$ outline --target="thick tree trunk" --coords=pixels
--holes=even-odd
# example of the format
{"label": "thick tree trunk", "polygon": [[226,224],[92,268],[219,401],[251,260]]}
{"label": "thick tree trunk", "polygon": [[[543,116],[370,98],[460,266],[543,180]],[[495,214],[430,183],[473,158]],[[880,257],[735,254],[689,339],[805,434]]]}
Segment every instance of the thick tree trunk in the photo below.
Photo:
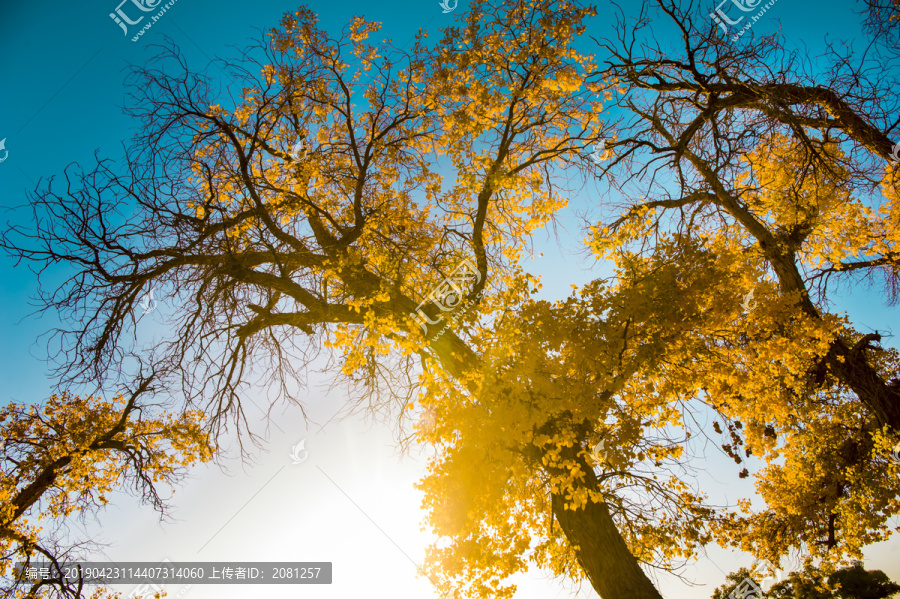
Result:
{"label": "thick tree trunk", "polygon": [[565,498],[554,494],[552,498],[553,512],[571,544],[577,546],[578,561],[597,593],[604,599],[663,599],[660,594],[640,567],[616,527],[605,503],[590,503],[582,509],[574,510],[564,509]]}
{"label": "thick tree trunk", "polygon": [[[573,510],[564,508],[567,501],[563,495],[552,494],[552,511],[571,545],[577,547],[577,559],[596,592],[604,599],[663,599],[641,567],[619,532],[605,503],[590,503],[580,509]],[[577,460],[586,474],[581,486],[594,490],[599,490],[598,481],[590,465],[581,457],[577,455],[577,448],[563,448],[562,454],[564,458]],[[547,467],[548,471],[557,476],[563,474],[559,469]]]}
{"label": "thick tree trunk", "polygon": [[888,425],[894,432],[900,432],[900,390],[884,381],[868,361],[862,348],[852,349],[841,338],[832,343],[831,351],[825,359],[829,367],[839,380],[846,384],[871,411],[880,425]]}

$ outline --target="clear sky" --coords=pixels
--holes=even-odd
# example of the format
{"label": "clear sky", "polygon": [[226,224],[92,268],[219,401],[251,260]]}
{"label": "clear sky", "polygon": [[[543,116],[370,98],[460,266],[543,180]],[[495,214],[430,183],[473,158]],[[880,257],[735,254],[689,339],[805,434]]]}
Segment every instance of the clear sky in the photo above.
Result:
{"label": "clear sky", "polygon": [[[371,423],[359,417],[332,420],[324,429],[303,420],[298,408],[276,409],[265,449],[252,467],[235,462],[226,474],[213,467],[199,469],[172,499],[175,522],[159,524],[154,514],[129,497],[118,497],[98,521],[76,525],[73,533],[109,544],[103,551],[111,560],[188,560],[333,561],[334,585],[255,588],[254,597],[436,597],[427,581],[416,577],[414,562],[420,562],[428,538],[420,532],[419,497],[412,485],[423,474],[426,454],[400,455],[394,447],[393,423]],[[22,192],[74,162],[90,167],[94,153],[118,159],[136,125],[123,115],[125,66],[145,63],[164,34],[172,38],[196,68],[215,56],[228,57],[263,30],[277,25],[282,14],[298,5],[270,0],[179,0],[135,43],[130,39],[140,26],[131,26],[127,36],[109,16],[119,0],[95,0],[85,3],[0,1],[0,133],[9,155],[0,165],[0,203],[9,221],[24,223],[30,218]],[[4,341],[0,350],[1,401],[33,402],[54,392],[40,337],[54,326],[53,317],[35,318],[29,303],[37,288],[34,273],[0,256],[0,328]],[[858,3],[841,0],[813,3],[779,0],[753,29],[763,33],[781,27],[789,46],[818,55],[826,38],[859,41]],[[601,266],[584,255],[578,209],[588,205],[595,190],[589,185],[562,215],[558,237],[541,230],[536,239],[538,257],[527,266],[543,277],[545,298],[560,298],[601,272]],[[435,0],[368,2],[349,0],[342,2],[314,2],[307,5],[320,15],[322,26],[336,33],[355,14],[384,23],[383,33],[401,46],[422,26],[434,34],[466,9],[466,0],[446,15]],[[670,576],[659,577],[661,589],[666,598],[708,597],[727,573],[753,561],[749,555],[711,548],[708,556],[683,572],[687,579],[706,586],[694,589]],[[861,288],[838,296],[837,309],[848,311],[859,330],[896,330],[897,308],[886,308],[876,289]],[[344,406],[348,396],[340,389],[326,390],[326,378],[319,378],[303,397],[310,419],[322,425]],[[518,599],[596,595],[534,572],[519,579]],[[882,569],[900,582],[900,538],[870,550],[866,567]],[[703,487],[715,500],[750,482],[716,472],[714,459]],[[180,595],[192,599],[247,597],[247,588],[197,585]],[[599,38],[611,34],[610,6],[602,3],[599,16],[589,21],[587,33]],[[308,458],[300,464],[292,464],[290,448],[305,438]],[[698,20],[714,10],[714,2],[698,2]],[[258,432],[266,430],[261,411]],[[886,338],[884,343],[896,346],[896,338]]]}

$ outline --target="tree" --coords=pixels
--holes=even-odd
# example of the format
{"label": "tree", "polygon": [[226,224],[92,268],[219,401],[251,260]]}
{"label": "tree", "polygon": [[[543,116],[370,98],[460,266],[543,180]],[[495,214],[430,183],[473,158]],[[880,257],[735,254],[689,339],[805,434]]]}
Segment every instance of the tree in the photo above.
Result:
{"label": "tree", "polygon": [[[652,218],[654,212],[675,209],[690,213],[696,223],[714,209],[720,211],[720,219],[738,228],[775,275],[782,294],[797,294],[797,309],[817,321],[824,318],[812,301],[809,284],[816,284],[822,297],[833,274],[881,271],[890,290],[896,290],[900,270],[895,252],[896,231],[891,225],[896,215],[890,202],[881,213],[868,208],[856,194],[882,186],[885,200],[892,201],[897,192],[896,171],[888,161],[894,146],[888,135],[896,107],[861,69],[833,73],[820,85],[797,83],[796,56],[786,56],[771,35],[744,49],[724,44],[713,25],[705,32],[693,25],[689,14],[662,0],[658,4],[683,32],[686,58],[682,62],[661,48],[638,58],[628,54],[627,32],[623,33],[608,75],[618,77],[648,94],[634,94],[622,103],[637,117],[623,157],[646,148],[657,165],[664,158],[673,160],[680,199],[654,201],[633,206],[632,213],[612,224],[612,232],[633,218],[651,221],[641,233],[657,230],[662,218]],[[878,423],[900,431],[900,391],[867,358],[871,343],[881,340],[878,334],[862,339],[860,345],[841,336],[833,340],[821,365],[857,394]],[[854,238],[850,229],[840,229],[837,217],[864,227]],[[833,192],[842,193],[847,203],[821,203]],[[766,152],[776,147],[776,159],[764,162],[753,154]],[[780,59],[783,67],[774,73],[765,63]],[[844,155],[840,143],[854,144],[854,154]],[[860,249],[871,255],[866,260],[851,259]],[[816,268],[811,276],[803,277],[801,267]],[[839,235],[832,245],[823,242],[829,234]],[[779,211],[768,217],[764,210],[773,208]],[[701,73],[701,64],[711,66]],[[792,181],[785,174],[796,173]]]}
{"label": "tree", "polygon": [[[776,35],[756,37],[751,44],[724,37],[711,19],[695,24],[693,7],[662,0],[648,4],[633,26],[620,22],[618,40],[601,43],[612,56],[603,75],[617,78],[632,91],[618,102],[627,112],[612,148],[617,157],[605,168],[608,181],[626,200],[613,206],[616,214],[595,226],[593,244],[598,255],[647,252],[673,238],[696,244],[727,265],[736,289],[727,300],[750,304],[743,319],[694,333],[704,343],[691,366],[690,394],[708,401],[724,424],[722,447],[739,465],[752,454],[770,464],[756,478],[767,509],[753,514],[748,502],[739,502],[740,511],[717,522],[716,537],[775,562],[792,548],[838,562],[845,556],[861,557],[861,547],[889,535],[888,518],[900,510],[895,470],[887,457],[900,432],[900,384],[897,351],[880,346],[881,334],[857,332],[845,316],[828,312],[829,291],[850,277],[883,277],[887,301],[895,301],[900,279],[897,170],[890,159],[897,101],[884,87],[891,76],[870,76],[867,59],[835,54],[832,70],[813,74],[800,57],[783,50]],[[668,39],[654,27],[671,24],[681,44],[675,49],[654,40]]]}
{"label": "tree", "polygon": [[841,599],[884,599],[900,592],[900,585],[890,580],[886,574],[879,570],[865,570],[862,563],[858,562],[853,566],[839,570],[828,577],[828,582],[835,590],[835,596]]}
{"label": "tree", "polygon": [[895,0],[862,0],[865,7],[862,12],[865,16],[864,25],[866,32],[877,41],[882,43],[894,55],[888,54],[889,59],[895,58],[900,50],[900,44],[897,40],[895,31],[900,25],[900,3]]}
{"label": "tree", "polygon": [[[802,571],[791,572],[786,580],[774,584],[765,595],[771,599],[885,599],[900,591],[900,586],[893,582],[880,570],[867,570],[858,562],[852,566],[839,569],[829,575],[807,564]],[[743,580],[752,576],[745,568],[727,576],[728,582],[716,589],[711,598],[715,599],[726,599],[733,588]]]}
{"label": "tree", "polygon": [[[184,69],[181,77],[148,70],[136,88],[144,101],[133,112],[145,129],[128,155],[127,174],[119,176],[106,160],[78,180],[64,200],[47,188],[35,194],[39,231],[16,229],[6,236],[6,247],[25,260],[74,264],[81,274],[46,298],[47,306],[85,317],[70,337],[63,376],[101,379],[120,351],[136,303],[150,285],[168,286],[186,301],[176,316],[177,335],[161,346],[155,368],[184,384],[190,400],[210,414],[214,427],[241,418],[240,392],[256,356],[283,383],[296,372],[290,350],[308,341],[306,359],[322,347],[333,350],[347,376],[368,386],[372,398],[381,387],[393,392],[380,400],[409,402],[409,386],[437,375],[477,402],[485,365],[481,353],[489,331],[474,320],[525,301],[533,281],[514,264],[534,228],[547,222],[565,202],[552,177],[561,164],[591,165],[580,153],[602,133],[595,94],[611,92],[584,77],[591,63],[569,46],[588,11],[565,4],[507,2],[498,8],[476,3],[460,28],[449,28],[437,48],[427,52],[419,38],[400,69],[388,48],[363,43],[376,26],[355,18],[341,40],[328,40],[308,10],[289,15],[259,50],[269,61],[255,64],[260,76],[234,65],[228,67],[245,92],[242,105],[221,109],[200,76],[189,73],[174,52],[168,55]],[[614,523],[641,507],[634,499],[609,507],[596,499],[603,490],[586,461],[593,432],[583,416],[548,418],[513,450],[528,453],[530,476],[559,477],[576,463],[584,480],[576,500],[591,496],[589,511],[574,511],[568,477],[545,489],[543,498],[568,535],[579,535],[566,554],[544,552],[557,568],[576,572],[574,559],[604,597],[658,596]],[[425,291],[468,255],[480,275],[465,299],[473,304],[456,329],[441,335],[410,317]],[[648,520],[630,532],[648,560],[657,546],[671,553],[674,540],[659,533],[685,528],[669,515],[655,529]],[[626,369],[641,370],[630,345],[643,323],[611,323],[616,333],[605,349]],[[657,484],[648,473],[642,484],[660,500],[673,499],[677,510],[704,513],[693,496],[675,482]],[[445,191],[422,157],[432,144],[458,171],[454,184]],[[589,403],[601,392],[604,399],[592,412],[613,411],[616,388],[632,373],[602,375],[611,390],[584,383]],[[535,372],[535,392],[548,390],[558,378]],[[297,161],[287,151],[301,136],[309,148]],[[113,215],[136,208],[144,221],[123,221]],[[688,519],[686,539],[702,540],[699,525]],[[437,321],[439,306],[422,308],[425,322]],[[410,195],[421,188],[431,205],[419,207]],[[589,531],[599,532],[609,549],[598,552]],[[513,570],[499,569],[475,579],[497,579]],[[640,429],[637,410],[630,418],[634,438]],[[412,357],[421,359],[426,372],[416,372]],[[366,100],[367,108],[357,114],[355,100]],[[559,531],[539,529],[560,542]],[[578,448],[567,436],[577,429]],[[344,57],[355,58],[353,72]]]}
{"label": "tree", "polygon": [[[663,566],[691,555],[711,539],[708,524],[716,513],[684,479],[683,442],[690,432],[678,434],[691,407],[668,400],[684,383],[683,374],[666,378],[665,373],[691,360],[694,347],[679,342],[692,327],[702,326],[704,306],[730,291],[728,282],[704,253],[672,248],[667,254],[621,264],[615,284],[593,283],[562,303],[526,302],[505,316],[482,355],[485,363],[475,401],[445,377],[425,381],[428,405],[436,406],[435,426],[419,434],[441,447],[422,486],[436,532],[453,542],[431,552],[428,559],[457,584],[473,590],[472,597],[502,596],[497,580],[531,562],[579,580],[579,566],[602,597],[655,597],[633,577],[609,571],[629,564],[619,553],[631,552],[641,564]],[[598,442],[604,441],[607,454],[598,458],[590,454]]]}
{"label": "tree", "polygon": [[[0,469],[0,572],[4,597],[25,598],[53,597],[83,598],[85,580],[60,578],[33,581],[13,576],[13,565],[27,567],[36,562],[57,565],[61,562],[84,560],[87,544],[72,542],[65,538],[63,527],[66,519],[97,511],[107,503],[107,494],[115,489],[131,487],[143,500],[164,515],[167,507],[158,491],[160,484],[172,485],[178,482],[189,465],[211,459],[213,449],[203,428],[201,414],[189,411],[178,415],[151,415],[149,406],[140,402],[140,397],[152,389],[146,379],[128,399],[120,395],[111,401],[65,393],[53,395],[43,404],[24,405],[12,403],[0,409],[0,435],[3,439],[3,452]],[[94,599],[117,596],[100,586],[90,596]]]}

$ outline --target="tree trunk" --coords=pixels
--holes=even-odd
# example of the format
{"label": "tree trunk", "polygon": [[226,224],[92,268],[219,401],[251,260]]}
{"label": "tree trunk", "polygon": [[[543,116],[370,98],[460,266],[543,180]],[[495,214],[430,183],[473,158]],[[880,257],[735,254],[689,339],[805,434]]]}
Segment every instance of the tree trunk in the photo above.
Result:
{"label": "tree trunk", "polygon": [[577,559],[596,592],[604,599],[663,599],[631,553],[616,527],[605,503],[589,503],[584,508],[572,511],[564,508],[565,499],[555,493],[552,498],[553,512],[571,544],[577,546]]}
{"label": "tree trunk", "polygon": [[[552,493],[552,511],[571,545],[576,547],[577,560],[590,581],[593,588],[604,599],[662,599],[661,595],[641,568],[619,532],[605,503],[589,503],[581,509],[573,510],[564,508],[567,501],[563,495]],[[563,458],[576,460],[586,474],[581,485],[594,490],[599,490],[597,479],[591,467],[582,456],[577,455],[577,448],[567,447],[562,450]],[[562,471],[551,466],[546,469],[556,476],[563,475]]]}
{"label": "tree trunk", "polygon": [[[825,361],[834,375],[843,383],[852,389],[859,399],[872,413],[880,426],[888,425],[894,432],[900,432],[900,392],[881,377],[874,366],[869,362],[865,353],[866,339],[860,347],[851,348],[847,341],[839,337],[832,342],[829,353],[825,357]],[[800,308],[809,316],[817,320],[822,320],[821,314],[810,298],[797,264],[795,251],[783,247],[783,242],[775,240],[774,236],[770,236],[760,241],[760,245],[778,277],[782,290],[786,292],[800,292]],[[871,340],[880,340],[880,335],[872,335]]]}
{"label": "tree trunk", "polygon": [[826,362],[837,378],[850,387],[857,396],[871,410],[880,426],[888,425],[894,432],[900,432],[900,392],[881,378],[876,370],[867,360],[864,348],[851,349],[843,339],[837,339],[832,344],[831,350],[826,357]]}

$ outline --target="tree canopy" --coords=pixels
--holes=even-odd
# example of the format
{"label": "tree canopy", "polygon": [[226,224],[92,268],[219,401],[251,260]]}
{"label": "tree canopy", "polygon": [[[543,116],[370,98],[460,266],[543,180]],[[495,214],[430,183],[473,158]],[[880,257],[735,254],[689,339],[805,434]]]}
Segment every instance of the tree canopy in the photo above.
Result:
{"label": "tree canopy", "polygon": [[[0,573],[4,597],[26,598],[51,596],[77,598],[85,596],[85,579],[57,578],[30,580],[14,573],[14,566],[26,568],[35,563],[52,564],[86,559],[90,554],[91,544],[73,543],[64,525],[68,519],[97,512],[108,503],[110,492],[129,488],[145,502],[165,516],[167,506],[160,494],[160,487],[177,485],[191,464],[212,460],[214,448],[203,428],[203,415],[195,410],[178,414],[163,414],[140,399],[153,390],[148,378],[127,398],[120,394],[110,402],[97,397],[62,394],[50,396],[46,402],[29,405],[11,403],[0,409],[0,437],[3,441],[0,464]],[[117,596],[104,588],[89,587],[91,599]]]}

